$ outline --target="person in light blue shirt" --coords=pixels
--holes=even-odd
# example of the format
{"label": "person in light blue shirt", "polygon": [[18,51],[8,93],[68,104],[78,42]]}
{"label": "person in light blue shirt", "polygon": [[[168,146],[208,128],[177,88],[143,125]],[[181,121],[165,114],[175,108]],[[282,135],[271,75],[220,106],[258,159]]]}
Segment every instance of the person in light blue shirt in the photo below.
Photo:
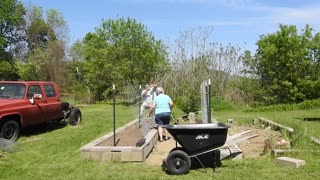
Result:
{"label": "person in light blue shirt", "polygon": [[162,140],[169,140],[169,134],[165,128],[163,128],[163,125],[168,125],[170,122],[171,114],[171,110],[173,106],[173,103],[170,97],[164,93],[164,91],[162,87],[157,87],[156,89],[156,93],[157,95],[154,100],[150,108],[149,116],[151,115],[154,110],[155,116],[155,121],[158,126],[159,141],[162,142],[164,141]]}

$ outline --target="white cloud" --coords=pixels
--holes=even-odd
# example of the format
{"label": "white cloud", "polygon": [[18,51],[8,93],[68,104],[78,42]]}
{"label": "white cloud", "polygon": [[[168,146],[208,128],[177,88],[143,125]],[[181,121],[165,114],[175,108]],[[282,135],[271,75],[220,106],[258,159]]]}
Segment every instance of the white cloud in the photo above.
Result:
{"label": "white cloud", "polygon": [[271,14],[271,19],[276,22],[282,23],[293,24],[319,24],[320,22],[320,7],[318,8],[280,8],[274,9],[273,14],[272,16]]}
{"label": "white cloud", "polygon": [[[272,26],[277,26],[280,24],[286,24],[290,25],[303,26],[307,24],[311,25],[313,27],[320,27],[320,5],[313,5],[313,7],[304,7],[294,8],[284,7],[270,6],[259,4],[254,5],[256,6],[251,6],[247,8],[248,14],[247,16],[236,17],[228,17],[232,20],[225,20],[210,22],[207,23],[211,25],[222,26],[243,26],[260,27],[274,25]],[[238,0],[230,0],[241,4]],[[256,13],[252,13],[253,10]]]}

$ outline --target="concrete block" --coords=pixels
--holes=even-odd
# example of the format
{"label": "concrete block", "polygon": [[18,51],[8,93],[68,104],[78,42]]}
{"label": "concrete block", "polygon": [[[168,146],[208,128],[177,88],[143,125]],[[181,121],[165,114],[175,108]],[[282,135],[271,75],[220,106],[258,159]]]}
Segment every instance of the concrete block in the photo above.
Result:
{"label": "concrete block", "polygon": [[290,141],[289,141],[282,139],[281,141],[277,141],[274,146],[273,148],[284,149],[290,149],[291,148],[291,144]]}
{"label": "concrete block", "polygon": [[234,121],[234,119],[227,119],[227,123],[228,123],[232,124]]}
{"label": "concrete block", "polygon": [[218,120],[214,118],[212,118],[211,121],[213,123],[218,123]]}
{"label": "concrete block", "polygon": [[266,127],[264,130],[267,131],[271,131],[272,130],[271,126]]}
{"label": "concrete block", "polygon": [[237,146],[239,145],[234,144],[234,149],[233,147],[231,151],[233,152],[233,156],[234,156],[233,160],[242,160],[243,159],[243,155],[241,149]]}
{"label": "concrete block", "polygon": [[226,149],[220,149],[220,160],[222,160],[228,158],[232,158],[234,160],[242,160],[243,158],[241,149],[235,144],[232,145],[228,147],[230,148]]}
{"label": "concrete block", "polygon": [[292,167],[297,168],[301,166],[304,166],[305,165],[305,161],[303,160],[296,159],[287,157],[280,157],[276,159],[277,163],[284,166],[288,166]]}
{"label": "concrete block", "polygon": [[258,124],[260,122],[259,119],[253,119],[253,124]]}
{"label": "concrete block", "polygon": [[194,112],[190,112],[188,116],[189,122],[191,124],[196,124],[196,114]]}

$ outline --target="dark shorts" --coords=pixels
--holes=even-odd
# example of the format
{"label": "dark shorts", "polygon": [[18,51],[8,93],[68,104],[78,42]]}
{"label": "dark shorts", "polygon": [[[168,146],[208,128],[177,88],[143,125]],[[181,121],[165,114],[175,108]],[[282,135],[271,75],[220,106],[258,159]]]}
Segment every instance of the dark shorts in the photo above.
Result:
{"label": "dark shorts", "polygon": [[171,113],[169,112],[165,112],[163,113],[155,114],[155,120],[156,124],[161,125],[166,125],[170,123],[170,121]]}

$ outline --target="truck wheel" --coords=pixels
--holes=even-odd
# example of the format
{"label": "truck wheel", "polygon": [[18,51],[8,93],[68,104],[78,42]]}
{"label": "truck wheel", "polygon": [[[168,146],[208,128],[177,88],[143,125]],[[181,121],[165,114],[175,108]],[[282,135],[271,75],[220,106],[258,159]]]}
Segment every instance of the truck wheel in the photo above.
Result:
{"label": "truck wheel", "polygon": [[15,141],[19,138],[20,134],[20,129],[19,125],[16,121],[12,120],[8,120],[10,121],[6,121],[2,126],[0,130],[0,137],[6,139],[13,141]]}
{"label": "truck wheel", "polygon": [[188,154],[183,151],[179,150],[175,150],[171,152],[170,152],[166,160],[166,164],[168,173],[173,175],[177,175],[186,174],[189,170],[191,166],[191,161],[188,155]]}
{"label": "truck wheel", "polygon": [[62,102],[61,104],[62,110],[68,110],[70,105],[69,104],[68,102]]}
{"label": "truck wheel", "polygon": [[78,125],[81,121],[82,117],[81,112],[79,108],[75,108],[71,110],[69,117],[69,123],[72,125]]}

